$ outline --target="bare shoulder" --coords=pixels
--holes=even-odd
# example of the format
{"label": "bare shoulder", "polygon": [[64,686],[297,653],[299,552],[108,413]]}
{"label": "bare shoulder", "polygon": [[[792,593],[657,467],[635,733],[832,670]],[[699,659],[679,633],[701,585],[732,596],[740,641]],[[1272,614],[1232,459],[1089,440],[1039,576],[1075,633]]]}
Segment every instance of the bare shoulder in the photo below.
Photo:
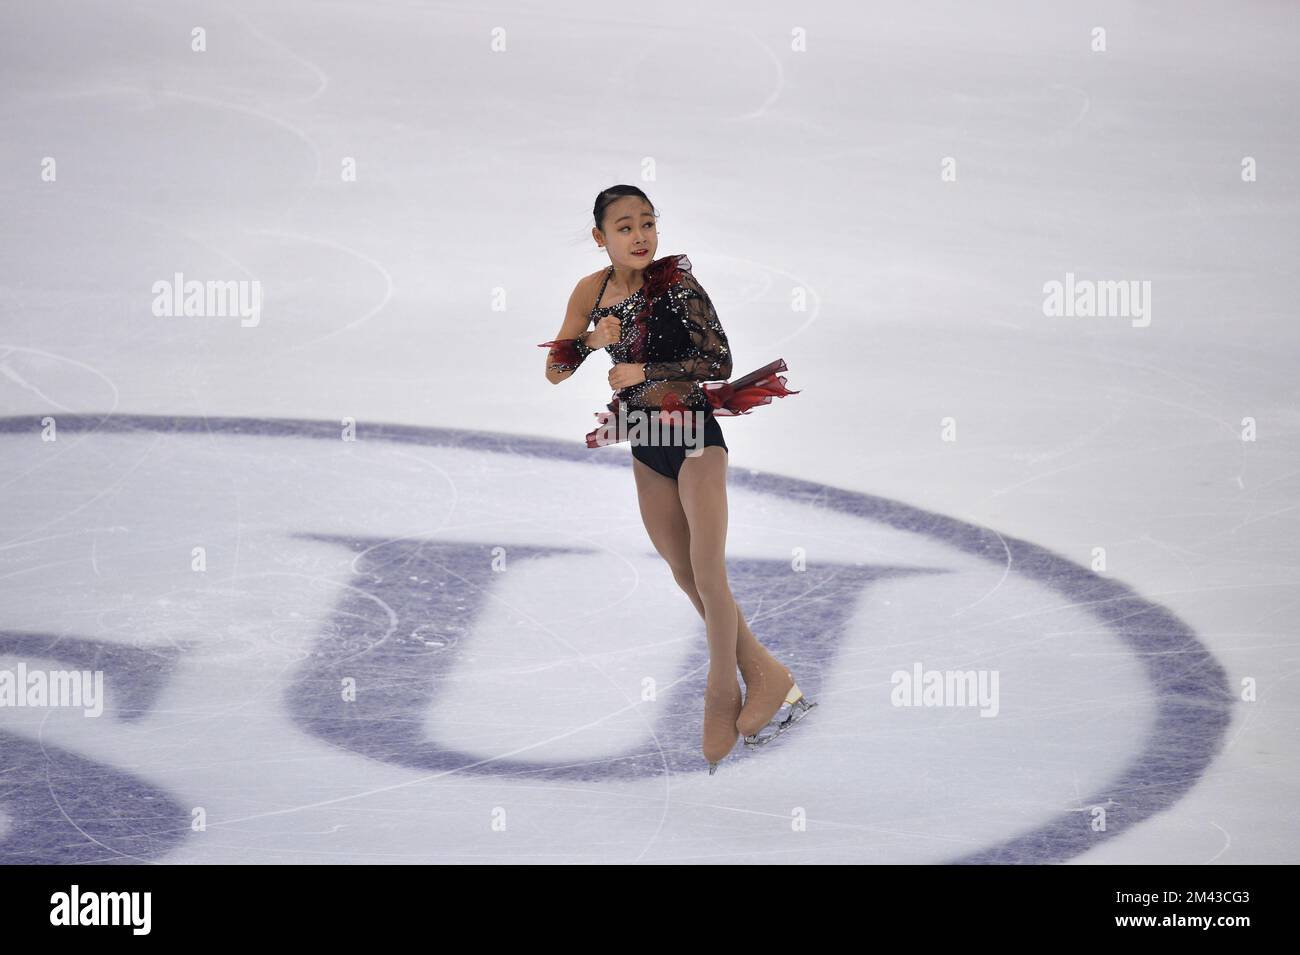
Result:
{"label": "bare shoulder", "polygon": [[599,280],[604,270],[579,278],[570,296],[567,304],[565,321],[558,338],[570,338],[575,336],[590,324],[590,313],[595,303],[599,287]]}
{"label": "bare shoulder", "polygon": [[598,271],[581,277],[576,283],[571,296],[572,302],[586,302],[589,309],[594,302],[599,288],[601,279],[604,274],[605,270]]}

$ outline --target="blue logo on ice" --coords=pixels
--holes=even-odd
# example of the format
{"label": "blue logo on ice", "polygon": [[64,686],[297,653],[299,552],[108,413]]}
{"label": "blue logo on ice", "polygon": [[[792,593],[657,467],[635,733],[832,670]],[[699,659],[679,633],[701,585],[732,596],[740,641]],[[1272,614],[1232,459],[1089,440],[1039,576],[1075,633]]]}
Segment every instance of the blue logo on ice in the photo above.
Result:
{"label": "blue logo on ice", "polygon": [[[152,735],[157,766],[0,711],[6,787],[0,792],[0,862],[87,863],[104,859],[153,860],[196,844],[191,803],[214,791],[201,770],[192,785],[179,782],[167,755],[190,752],[206,719],[206,750],[225,754],[216,797],[264,785],[269,793],[302,785],[306,770],[282,755],[307,740],[355,761],[361,777],[370,760],[448,778],[620,786],[701,772],[700,705],[707,662],[702,626],[637,525],[629,461],[618,451],[513,436],[377,424],[360,428],[354,444],[330,421],[57,415],[58,444],[41,443],[37,417],[0,418],[8,477],[0,656],[106,672],[106,717]],[[962,792],[989,815],[960,835],[985,845],[949,862],[1061,862],[1161,810],[1187,792],[1220,746],[1232,701],[1224,672],[1192,632],[1168,612],[1128,588],[1026,542],[892,501],[731,466],[732,524],[728,568],[734,594],[761,639],[822,705],[789,740],[729,759],[740,784],[766,788],[793,759],[801,774],[799,793],[815,790],[842,817],[881,824],[882,794]],[[962,721],[954,712],[889,707],[891,673],[923,663],[998,668],[1002,702],[997,719]],[[574,527],[572,490],[604,479],[625,497],[610,513],[637,541],[616,547],[599,519]],[[1055,649],[1104,642],[1129,653],[1097,653],[1095,661]],[[1068,692],[1101,680],[1114,694],[1085,694],[1078,707],[1060,707]],[[1090,711],[1085,700],[1112,696],[1145,709]],[[1086,768],[1061,756],[1076,732]],[[1105,805],[1104,832],[1089,826],[1089,806]],[[1037,818],[1022,809],[1027,791],[1039,789]],[[791,547],[807,550],[807,568],[791,569]],[[1069,764],[1069,780],[1051,777],[1051,766]],[[256,766],[240,787],[225,780]]]}

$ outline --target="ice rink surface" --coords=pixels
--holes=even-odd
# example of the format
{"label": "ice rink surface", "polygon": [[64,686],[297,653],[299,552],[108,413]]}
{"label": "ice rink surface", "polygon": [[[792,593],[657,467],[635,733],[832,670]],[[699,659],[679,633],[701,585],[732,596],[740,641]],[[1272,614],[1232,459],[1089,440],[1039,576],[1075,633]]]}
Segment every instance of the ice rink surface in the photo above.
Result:
{"label": "ice rink surface", "polygon": [[[0,203],[0,702],[0,861],[64,863],[1296,862],[1300,418],[1295,315],[1300,12],[1289,3],[971,4],[96,3],[7,4],[0,13]],[[555,337],[576,279],[609,263],[589,235],[595,193],[618,182],[640,185],[660,209],[658,255],[687,252],[728,333],[738,374],[783,357],[796,395],[721,423],[730,449],[728,570],[748,622],[819,705],[792,733],[757,752],[736,747],[711,778],[700,750],[705,630],[644,533],[626,445],[589,450],[581,440],[609,396],[602,354],[558,388],[545,381],[539,343]],[[250,290],[251,312],[167,309],[155,287],[175,278]],[[991,698],[906,706],[898,686],[914,675],[976,674]],[[1051,286],[1132,290],[1124,311],[1050,313]],[[97,673],[102,711],[34,698],[31,680]]]}

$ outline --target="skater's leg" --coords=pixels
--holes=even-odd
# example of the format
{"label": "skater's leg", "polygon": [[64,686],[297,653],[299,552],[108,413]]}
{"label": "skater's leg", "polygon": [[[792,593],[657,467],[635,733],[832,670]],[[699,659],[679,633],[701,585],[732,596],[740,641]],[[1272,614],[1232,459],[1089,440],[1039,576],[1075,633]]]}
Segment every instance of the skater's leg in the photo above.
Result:
{"label": "skater's leg", "polygon": [[[676,582],[708,625],[708,615],[696,581],[692,558],[692,532],[682,500],[681,476],[686,474],[688,483],[693,481],[696,471],[688,457],[676,482],[635,459],[633,463],[643,521],[653,544],[670,568]],[[755,637],[727,585],[726,589],[735,613],[735,658],[745,679],[746,691],[743,710],[737,713],[737,730],[747,736],[758,733],[780,710],[788,689],[793,685],[793,676]],[[721,527],[715,538],[725,547],[726,517],[725,479],[725,451],[705,449],[704,455],[722,455],[722,479],[713,489],[721,492],[716,512],[721,515]],[[734,667],[713,681],[719,688],[732,685],[735,671]],[[720,692],[712,708],[720,713],[735,701]],[[711,641],[711,676],[718,669]],[[722,730],[717,730],[713,735],[722,740]],[[725,584],[725,564],[723,560],[723,579]],[[685,496],[693,494],[688,487]]]}
{"label": "skater's leg", "polygon": [[728,582],[725,561],[725,549],[728,517],[726,487],[727,451],[718,447],[707,447],[696,457],[689,457],[682,463],[677,482],[681,503],[689,528],[690,563],[695,589],[703,606],[711,661],[711,675],[734,679],[737,663],[738,609]]}
{"label": "skater's leg", "polygon": [[[779,660],[772,655],[755,637],[737,603],[737,661],[746,685],[745,705],[737,724],[738,730],[747,736],[757,733],[779,711],[787,691],[794,683],[794,678]],[[677,581],[695,605],[701,617],[705,616],[702,602],[695,588],[693,577],[675,574]]]}
{"label": "skater's leg", "polygon": [[[750,628],[737,602],[737,658],[743,672],[749,660],[768,655],[767,651],[759,642]],[[685,572],[674,570],[674,578],[696,608],[701,618],[706,618],[705,609],[695,584],[694,577],[688,566]]]}
{"label": "skater's leg", "polygon": [[730,590],[725,567],[725,544],[728,514],[726,491],[727,452],[722,448],[706,447],[698,457],[685,459],[678,476],[678,488],[690,530],[690,543],[692,578],[708,631],[711,656],[710,676],[729,685],[738,664],[744,677],[747,691],[742,710],[737,715],[737,730],[749,737],[759,732],[780,710],[789,691],[795,686],[793,675],[754,638]]}
{"label": "skater's leg", "polygon": [[697,457],[687,457],[678,471],[678,490],[689,527],[691,572],[696,591],[703,606],[710,657],[710,665],[705,697],[705,755],[711,761],[710,773],[716,768],[716,762],[729,752],[739,734],[737,723],[742,711],[742,696],[737,675],[737,645],[738,609],[727,579],[725,560],[727,524],[726,470],[728,454],[722,447],[708,446]]}
{"label": "skater's leg", "polygon": [[[644,524],[654,546],[668,564],[676,581],[692,598],[702,616],[708,609],[696,588],[692,557],[692,535],[680,497],[678,483],[633,458],[633,467],[638,489],[638,500]],[[710,671],[706,686],[702,747],[712,774],[718,762],[733,748],[739,732],[736,725],[742,706],[734,653],[734,622],[729,670],[722,677],[714,673],[715,656],[710,642]]]}
{"label": "skater's leg", "polygon": [[695,590],[690,561],[690,535],[689,526],[679,498],[677,483],[634,458],[633,467],[637,487],[640,512],[648,535],[654,547],[668,565],[675,581],[691,598],[702,617],[705,610]]}
{"label": "skater's leg", "polygon": [[[634,459],[633,463],[642,518],[653,545],[668,565],[676,583],[691,601],[701,618],[707,620],[704,603],[699,594],[690,560],[690,531],[685,512],[682,507],[677,483]],[[737,657],[743,673],[752,661],[771,661],[770,655],[758,641],[737,604]]]}

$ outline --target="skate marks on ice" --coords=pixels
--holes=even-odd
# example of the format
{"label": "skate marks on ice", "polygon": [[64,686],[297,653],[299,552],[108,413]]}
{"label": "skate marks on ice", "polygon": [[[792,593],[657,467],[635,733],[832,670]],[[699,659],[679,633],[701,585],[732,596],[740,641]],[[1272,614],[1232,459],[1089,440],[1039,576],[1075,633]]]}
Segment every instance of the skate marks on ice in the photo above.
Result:
{"label": "skate marks on ice", "polygon": [[[0,862],[7,864],[108,864],[155,861],[182,842],[190,831],[190,810],[158,786],[128,772],[61,747],[43,734],[46,711],[29,711],[31,737],[0,730],[0,811],[8,820],[0,830]],[[107,734],[112,722],[133,723],[146,719],[175,667],[178,651],[169,647],[142,648],[77,637],[0,631],[0,668],[11,668],[10,660],[23,661],[30,668],[105,672],[105,682],[115,688],[112,703],[103,709],[102,718],[89,721]]]}
{"label": "skate marks on ice", "polygon": [[[602,665],[602,657],[575,649],[572,635],[542,624],[523,603],[510,603],[500,626],[482,620],[502,599],[490,543],[317,538],[354,551],[356,572],[325,628],[318,646],[285,697],[300,726],[330,742],[369,757],[424,770],[536,779],[596,781],[699,772],[707,766],[699,751],[699,701],[703,699],[708,662],[702,622],[697,616],[684,641],[688,649],[651,704],[637,695],[637,677]],[[852,604],[839,598],[846,586],[859,591],[876,577],[921,572],[910,568],[822,566],[794,575],[784,560],[729,559],[733,592],[742,607],[765,601],[782,605],[780,634],[766,640],[769,648],[798,673],[814,699],[819,673],[833,666]],[[537,575],[557,581],[582,551],[516,546],[508,551],[517,575],[531,562],[542,562]],[[542,743],[588,733],[573,761],[537,758]],[[496,702],[502,699],[517,701],[518,739],[492,731]],[[600,734],[597,725],[625,716],[643,727],[625,747],[610,743],[619,733]],[[565,655],[574,666],[572,678],[537,691],[537,673],[556,669],[547,659]],[[476,750],[463,750],[429,738],[448,737],[447,724],[470,736],[492,736]],[[595,630],[637,626],[637,618],[614,613],[594,619]],[[420,717],[443,696],[464,695],[441,708],[442,716],[426,728]],[[539,744],[536,726],[558,709],[566,712]],[[488,701],[478,705],[478,680],[496,681]],[[593,684],[608,682],[616,688],[612,697],[593,698]],[[546,645],[534,654],[527,646],[517,654],[508,642],[535,643],[540,638]],[[355,699],[342,699],[338,689],[350,680],[360,689]],[[470,655],[488,662],[475,666]]]}
{"label": "skate marks on ice", "polygon": [[[455,776],[623,782],[706,771],[698,750],[699,706],[707,661],[701,621],[694,613],[659,625],[668,653],[645,638],[646,610],[668,605],[668,595],[645,594],[634,567],[545,526],[531,541],[511,542],[509,536],[539,523],[537,502],[498,502],[504,543],[478,533],[483,520],[440,533],[434,509],[399,500],[392,507],[424,516],[422,533],[322,530],[347,524],[277,475],[301,455],[307,474],[320,471],[308,447],[335,454],[341,443],[334,421],[84,415],[58,417],[63,452],[86,440],[88,457],[124,455],[124,436],[209,454],[200,471],[228,479],[231,459],[261,466],[254,489],[275,503],[254,516],[238,511],[247,554],[255,532],[273,535],[278,553],[309,547],[335,554],[347,570],[331,587],[294,666],[283,668],[281,698],[289,720],[274,729],[302,734],[368,760]],[[1127,652],[1147,683],[1153,716],[1146,738],[1136,737],[1120,771],[1076,794],[1081,805],[1107,805],[1107,831],[1090,831],[1087,813],[1069,810],[1017,834],[956,857],[957,862],[1050,862],[1068,859],[1171,805],[1193,785],[1221,744],[1232,700],[1222,668],[1181,620],[1123,586],[1027,542],[881,498],[733,467],[731,486],[785,505],[893,528],[968,555],[1002,581],[1016,575],[1054,592],[1065,606],[1085,608]],[[50,862],[154,859],[187,833],[188,815],[174,797],[123,772],[47,746],[29,726],[16,727],[0,709],[4,725],[0,860]],[[932,587],[952,578],[944,566],[917,566],[917,560],[822,560],[793,575],[786,559],[728,558],[733,590],[762,640],[797,673],[801,688],[823,706],[797,731],[809,744],[851,701],[844,690],[823,696],[864,651],[852,619],[856,596],[888,583]],[[351,462],[367,448],[433,447],[488,483],[529,466],[627,469],[628,462],[575,444],[459,430],[370,424],[343,453],[344,462],[383,476],[380,466]],[[91,647],[137,677],[114,681],[116,718],[140,724],[161,718],[146,705],[172,673],[167,653],[31,634],[10,636],[5,661],[56,655],[46,645]],[[53,515],[6,539],[8,571],[56,591],[61,581],[26,545],[95,518],[87,506],[106,479],[75,456],[58,467],[83,467],[82,495],[43,502]],[[42,493],[38,417],[0,418],[0,441],[24,454],[6,454],[8,487],[26,501]],[[363,523],[380,516],[378,490],[349,488]],[[469,481],[456,489],[453,509],[473,515],[475,488]],[[509,574],[494,574],[491,563],[501,543],[508,544]],[[594,581],[578,594],[554,584],[582,573]],[[874,727],[854,724],[852,729],[866,759]],[[611,573],[631,576],[633,586],[600,584]],[[781,759],[781,743],[746,758]],[[659,682],[651,699],[642,692],[647,672]],[[65,792],[90,777],[104,785],[77,787],[81,802]],[[566,485],[540,481],[537,498]],[[202,509],[204,499],[191,493],[184,504]],[[401,497],[415,491],[398,478]]]}

